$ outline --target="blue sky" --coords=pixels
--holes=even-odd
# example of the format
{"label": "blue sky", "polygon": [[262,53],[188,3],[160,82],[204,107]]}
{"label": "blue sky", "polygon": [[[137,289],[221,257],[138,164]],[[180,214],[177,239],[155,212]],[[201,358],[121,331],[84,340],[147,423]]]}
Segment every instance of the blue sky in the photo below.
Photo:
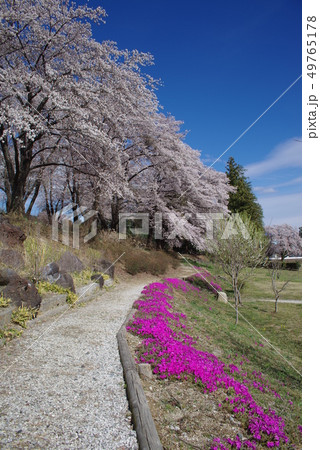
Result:
{"label": "blue sky", "polygon": [[[185,141],[194,148],[201,150],[203,161],[209,165],[227,149],[270,105],[301,73],[301,2],[297,0],[232,0],[225,2],[210,0],[187,1],[177,0],[155,2],[144,0],[88,0],[88,6],[103,6],[108,14],[106,24],[92,27],[96,40],[115,40],[120,48],[136,49],[154,54],[156,64],[148,69],[149,74],[162,80],[163,85],[158,91],[158,97],[165,110],[184,122],[184,129],[189,130]],[[301,226],[301,78],[214,166],[217,170],[224,171],[227,158],[232,155],[237,162],[248,168],[248,175],[264,210],[265,224],[288,223],[294,226]]]}

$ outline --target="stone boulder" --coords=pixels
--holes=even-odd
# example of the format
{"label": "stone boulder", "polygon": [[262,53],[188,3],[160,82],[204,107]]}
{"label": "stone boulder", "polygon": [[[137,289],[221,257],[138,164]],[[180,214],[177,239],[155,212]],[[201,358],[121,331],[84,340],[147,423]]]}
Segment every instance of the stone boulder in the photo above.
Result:
{"label": "stone boulder", "polygon": [[104,285],[104,279],[102,275],[100,274],[94,274],[91,276],[91,280],[94,281],[98,282],[99,284],[100,289],[102,289]]}
{"label": "stone boulder", "polygon": [[217,296],[217,300],[223,303],[228,303],[228,301],[227,294],[224,292],[219,291]]}
{"label": "stone boulder", "polygon": [[4,220],[0,222],[0,239],[3,243],[9,247],[13,247],[17,245],[22,245],[26,237],[22,230],[19,228],[10,224],[8,221]]}
{"label": "stone boulder", "polygon": [[59,267],[57,263],[53,262],[48,264],[42,269],[41,275],[41,279],[44,281],[47,281],[51,283],[54,283],[59,277],[60,268]]}
{"label": "stone boulder", "polygon": [[11,249],[3,249],[1,250],[0,251],[0,261],[4,263],[6,266],[11,267],[15,267],[20,268],[24,266],[24,259],[21,253],[15,250]]}
{"label": "stone boulder", "polygon": [[41,275],[41,279],[50,283],[53,284],[53,283],[61,286],[64,288],[69,289],[73,292],[75,292],[75,288],[72,276],[68,273],[64,271],[60,271],[60,268],[58,264],[53,262],[46,265],[42,270]]}
{"label": "stone boulder", "polygon": [[77,256],[72,253],[68,251],[61,256],[61,257],[59,261],[57,261],[61,273],[66,272],[81,272],[85,267],[83,263]]}
{"label": "stone boulder", "polygon": [[13,305],[17,307],[24,306],[35,308],[39,308],[41,303],[41,298],[34,284],[25,279],[18,276],[13,276],[8,283],[2,291],[3,297],[11,299]]}
{"label": "stone boulder", "polygon": [[72,276],[69,274],[65,272],[60,272],[58,277],[54,283],[66,289],[69,289],[70,291],[75,293],[76,292]]}
{"label": "stone boulder", "polygon": [[105,259],[102,259],[95,263],[93,270],[98,272],[102,272],[103,274],[107,274],[109,277],[113,279],[114,278],[114,274],[115,268],[113,264]]}
{"label": "stone boulder", "polygon": [[151,365],[147,363],[140,363],[139,365],[138,363],[138,368],[139,376],[143,379],[149,379],[149,380],[153,378],[153,374]]}
{"label": "stone boulder", "polygon": [[18,274],[13,270],[11,269],[6,268],[4,269],[0,269],[0,286],[5,286],[9,284],[11,282],[18,278],[20,278]]}

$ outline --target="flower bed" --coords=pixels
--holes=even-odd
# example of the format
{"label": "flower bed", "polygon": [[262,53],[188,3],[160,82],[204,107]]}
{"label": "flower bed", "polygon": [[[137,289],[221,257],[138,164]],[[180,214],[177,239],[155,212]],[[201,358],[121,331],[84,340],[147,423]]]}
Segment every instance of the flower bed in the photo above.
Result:
{"label": "flower bed", "polygon": [[213,291],[217,296],[219,291],[220,293],[222,290],[221,286],[216,282],[216,277],[214,277],[211,273],[206,270],[202,270],[204,269],[199,267],[194,266],[194,268],[199,271],[198,272],[186,278],[186,281],[198,287]]}
{"label": "flower bed", "polygon": [[[241,448],[274,447],[284,446],[289,440],[285,432],[285,422],[273,409],[266,410],[258,405],[249,389],[253,392],[256,388],[261,392],[271,389],[266,381],[259,372],[253,373],[254,380],[248,377],[243,367],[246,361],[243,354],[237,366],[235,363],[226,364],[221,361],[213,354],[196,349],[197,341],[185,332],[187,318],[184,314],[173,311],[173,297],[174,289],[184,292],[192,291],[199,292],[199,288],[182,280],[174,279],[165,279],[163,283],[154,283],[144,288],[142,298],[135,302],[138,311],[126,329],[140,336],[143,340],[142,347],[138,355],[138,362],[147,362],[152,364],[154,374],[161,378],[191,379],[196,383],[202,386],[205,392],[225,391],[225,399],[219,406],[228,408],[234,414],[242,418],[241,422],[246,425],[247,439],[242,439],[238,436],[232,439],[223,437],[217,437],[213,439],[211,449]],[[272,391],[275,397],[280,395]]]}

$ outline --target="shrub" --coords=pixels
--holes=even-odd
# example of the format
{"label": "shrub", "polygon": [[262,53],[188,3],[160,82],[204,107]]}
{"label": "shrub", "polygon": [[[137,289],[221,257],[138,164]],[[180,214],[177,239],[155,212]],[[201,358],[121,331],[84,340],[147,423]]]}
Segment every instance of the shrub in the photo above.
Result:
{"label": "shrub", "polygon": [[149,266],[147,271],[152,274],[154,275],[158,275],[163,274],[165,273],[168,267],[169,263],[169,257],[165,254],[159,251],[151,251],[148,258]]}
{"label": "shrub", "polygon": [[0,298],[0,308],[3,308],[8,307],[11,302],[11,299],[9,298],[5,298],[3,297],[3,293],[1,293]]}
{"label": "shrub", "polygon": [[46,240],[29,236],[24,242],[25,258],[27,270],[27,275],[36,280],[39,279],[40,274],[40,270],[48,263],[55,260],[59,259],[61,255],[62,251],[59,247],[59,245],[55,245],[51,242]]}
{"label": "shrub", "polygon": [[3,341],[7,342],[11,340],[16,337],[18,337],[22,334],[22,330],[18,330],[14,328],[7,328],[5,329],[0,329],[0,339],[5,340]]}
{"label": "shrub", "polygon": [[177,253],[173,252],[169,254],[169,255],[171,259],[171,266],[175,269],[179,267],[181,263],[181,262]]}
{"label": "shrub", "polygon": [[78,296],[69,289],[63,287],[54,283],[51,283],[42,281],[37,283],[37,288],[40,295],[43,295],[44,293],[51,292],[61,294],[66,294],[66,302],[71,305],[73,306],[77,301],[78,300]]}
{"label": "shrub", "polygon": [[91,277],[93,274],[93,272],[89,269],[85,269],[80,272],[76,272],[72,274],[72,277],[76,286],[81,286],[87,284],[91,282]]}
{"label": "shrub", "polygon": [[26,324],[28,320],[31,320],[35,318],[37,314],[37,309],[35,308],[21,306],[16,310],[12,311],[11,321],[19,325],[23,328],[26,328]]}
{"label": "shrub", "polygon": [[164,274],[168,268],[169,264],[172,263],[173,258],[161,251],[153,251],[147,252],[142,250],[138,250],[132,251],[125,255],[125,267],[128,273],[134,275],[140,272],[145,272],[150,273],[153,275],[157,275]]}
{"label": "shrub", "polygon": [[216,282],[216,277],[210,274],[211,273],[206,270],[202,270],[199,266],[194,268],[199,269],[199,272],[186,278],[186,282],[187,281],[203,289],[203,288],[211,291],[212,290],[216,294],[222,290],[221,286]]}
{"label": "shrub", "polygon": [[132,275],[135,275],[140,272],[147,272],[149,267],[147,258],[147,254],[141,255],[141,252],[133,252],[131,251],[130,253],[126,253],[125,256],[125,267],[126,271]]}
{"label": "shrub", "polygon": [[67,293],[66,302],[72,306],[74,306],[78,299],[78,296],[74,293],[69,290],[67,290]]}
{"label": "shrub", "polygon": [[301,268],[301,262],[299,261],[296,261],[292,262],[284,262],[283,268],[286,270],[297,271]]}
{"label": "shrub", "polygon": [[39,294],[42,295],[49,292],[60,294],[63,294],[68,290],[59,285],[45,281],[39,281],[36,286]]}

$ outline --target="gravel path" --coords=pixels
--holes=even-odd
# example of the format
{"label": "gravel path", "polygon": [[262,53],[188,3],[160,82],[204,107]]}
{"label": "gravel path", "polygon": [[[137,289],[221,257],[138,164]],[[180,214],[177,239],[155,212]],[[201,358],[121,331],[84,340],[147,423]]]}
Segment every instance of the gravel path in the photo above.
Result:
{"label": "gravel path", "polygon": [[[280,299],[279,298],[278,303],[297,304],[302,304],[302,300],[284,299]],[[246,299],[243,301],[247,302],[251,302],[249,301],[256,302],[254,301],[269,302],[275,302],[275,299]]]}
{"label": "gravel path", "polygon": [[85,306],[71,309],[61,316],[50,317],[42,316],[33,321],[22,337],[11,342],[0,350],[0,449],[19,448],[56,449],[137,449],[136,435],[130,424],[130,416],[124,386],[122,368],[119,358],[116,335],[135,299],[137,299],[144,285],[153,280],[146,278],[134,279],[125,285],[121,284]]}

